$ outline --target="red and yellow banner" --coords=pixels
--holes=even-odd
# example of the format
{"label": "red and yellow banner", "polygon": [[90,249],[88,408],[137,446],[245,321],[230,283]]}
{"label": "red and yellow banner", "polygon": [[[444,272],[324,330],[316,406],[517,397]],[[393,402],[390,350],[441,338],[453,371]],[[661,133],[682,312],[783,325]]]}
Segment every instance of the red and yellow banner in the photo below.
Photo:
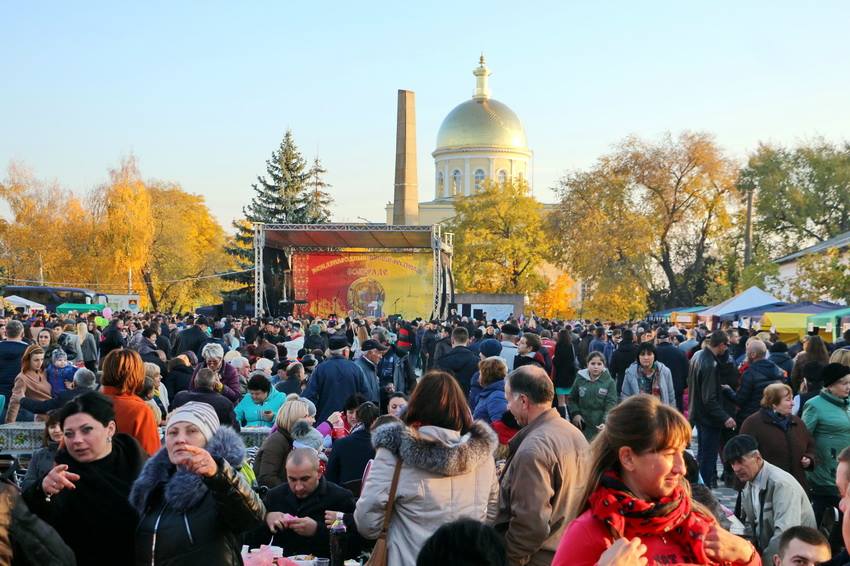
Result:
{"label": "red and yellow banner", "polygon": [[319,252],[315,253],[296,253],[293,257],[293,271],[296,300],[308,302],[299,310],[303,314],[324,317],[332,313],[344,316],[352,310],[358,317],[400,315],[407,319],[430,316],[433,306],[433,258],[431,253],[416,253]]}

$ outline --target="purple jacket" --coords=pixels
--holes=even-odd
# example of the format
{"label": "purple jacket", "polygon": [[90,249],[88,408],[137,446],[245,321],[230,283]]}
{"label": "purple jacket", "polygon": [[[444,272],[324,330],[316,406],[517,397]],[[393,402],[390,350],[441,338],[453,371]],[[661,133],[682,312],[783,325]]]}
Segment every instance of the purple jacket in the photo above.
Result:
{"label": "purple jacket", "polygon": [[[223,361],[220,371],[220,380],[223,385],[222,394],[235,404],[239,403],[241,397],[238,376],[236,369]],[[205,361],[201,361],[195,368],[191,380],[189,388],[190,391],[195,391],[195,377],[200,369],[207,367]]]}

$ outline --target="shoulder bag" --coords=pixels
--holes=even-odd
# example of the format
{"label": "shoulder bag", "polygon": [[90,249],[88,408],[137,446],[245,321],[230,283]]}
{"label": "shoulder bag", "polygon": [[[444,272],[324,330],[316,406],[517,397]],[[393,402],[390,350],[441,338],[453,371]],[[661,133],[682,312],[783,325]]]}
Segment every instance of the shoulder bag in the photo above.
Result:
{"label": "shoulder bag", "polygon": [[390,489],[382,527],[370,557],[364,566],[388,566],[388,561],[387,532],[393,509],[402,465],[402,461],[399,457],[396,464]]}

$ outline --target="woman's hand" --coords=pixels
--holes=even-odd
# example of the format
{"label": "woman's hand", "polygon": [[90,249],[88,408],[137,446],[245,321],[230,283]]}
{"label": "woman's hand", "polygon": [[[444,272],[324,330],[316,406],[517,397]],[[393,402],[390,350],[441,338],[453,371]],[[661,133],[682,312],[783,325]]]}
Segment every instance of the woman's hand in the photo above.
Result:
{"label": "woman's hand", "polygon": [[79,475],[68,471],[68,465],[56,465],[42,480],[42,491],[48,496],[54,495],[65,489],[76,489],[75,482],[81,479]]}
{"label": "woman's hand", "polygon": [[812,461],[809,457],[805,456],[801,457],[801,463],[802,467],[806,469],[810,467],[812,463]]}
{"label": "woman's hand", "polygon": [[207,477],[212,477],[218,472],[218,465],[210,454],[205,449],[195,446],[186,444],[181,450],[181,459],[176,463],[192,473]]}
{"label": "woman's hand", "polygon": [[639,538],[636,537],[630,540],[623,538],[616,540],[600,557],[595,566],[645,566],[647,563],[647,559],[644,555],[647,550],[646,546],[642,544]]}
{"label": "woman's hand", "polygon": [[325,512],[325,523],[327,527],[329,527],[338,520],[342,520],[343,516],[342,512],[327,510]]}
{"label": "woman's hand", "polygon": [[581,415],[577,415],[573,417],[572,422],[577,428],[582,429],[584,425],[584,421]]}
{"label": "woman's hand", "polygon": [[335,411],[328,416],[327,421],[329,423],[333,426],[337,426],[338,422],[341,426],[342,423],[341,418],[341,412]]}
{"label": "woman's hand", "polygon": [[715,524],[710,529],[705,537],[704,546],[706,554],[709,558],[716,562],[748,562],[755,552],[754,546],[742,538],[732,534]]}

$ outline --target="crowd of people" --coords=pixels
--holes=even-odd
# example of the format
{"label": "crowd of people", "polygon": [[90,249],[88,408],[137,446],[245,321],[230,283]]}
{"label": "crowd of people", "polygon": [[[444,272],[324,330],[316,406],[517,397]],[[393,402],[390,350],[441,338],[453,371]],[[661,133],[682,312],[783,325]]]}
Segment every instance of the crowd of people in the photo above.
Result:
{"label": "crowd of people", "polygon": [[[45,421],[44,446],[33,454],[18,485],[2,484],[0,554],[11,564],[242,564],[257,547],[280,547],[286,555],[304,554],[341,560],[369,556],[388,564],[633,566],[645,564],[784,565],[850,563],[850,514],[843,513],[850,501],[850,333],[834,345],[815,335],[787,345],[769,332],[751,333],[739,328],[685,328],[645,321],[625,324],[521,318],[485,321],[456,316],[444,321],[330,317],[318,319],[181,316],[121,312],[105,324],[94,316],[18,315],[0,320],[0,390],[3,422]],[[711,491],[722,484],[739,492],[735,509],[724,508]],[[247,449],[242,435],[260,431],[261,443]]]}

